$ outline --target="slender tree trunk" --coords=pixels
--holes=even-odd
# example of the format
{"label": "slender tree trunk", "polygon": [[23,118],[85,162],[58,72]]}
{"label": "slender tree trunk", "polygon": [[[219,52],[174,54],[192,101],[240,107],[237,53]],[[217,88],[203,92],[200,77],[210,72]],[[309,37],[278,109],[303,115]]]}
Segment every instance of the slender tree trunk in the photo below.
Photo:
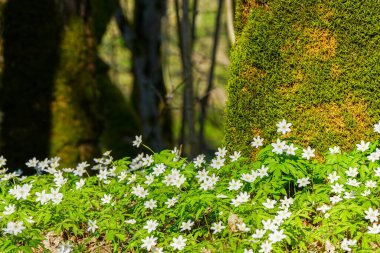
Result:
{"label": "slender tree trunk", "polygon": [[180,38],[181,45],[180,45],[182,57],[183,74],[185,85],[183,96],[183,110],[182,121],[184,125],[185,131],[187,130],[187,134],[185,134],[184,143],[184,147],[185,151],[188,150],[190,158],[194,157],[199,151],[198,140],[196,137],[195,127],[194,112],[194,98],[193,85],[192,62],[192,38],[190,22],[189,15],[189,4],[187,0],[182,0],[182,18],[179,24],[181,28],[181,40]]}
{"label": "slender tree trunk", "polygon": [[166,147],[172,143],[171,117],[167,107],[166,98],[166,88],[164,84],[162,65],[161,48],[161,21],[166,13],[166,0],[135,0],[135,6],[134,21],[133,25],[128,24],[121,12],[118,13],[117,20],[119,28],[122,32],[125,44],[131,48],[132,53],[135,95],[138,97],[137,102],[137,108],[140,116],[142,128],[142,133],[146,142],[153,150],[158,151]]}
{"label": "slender tree trunk", "polygon": [[234,11],[235,13],[234,6],[234,0],[226,0],[226,16],[227,21],[226,23],[227,27],[227,31],[230,44],[233,44],[235,40],[234,23]]}
{"label": "slender tree trunk", "polygon": [[[207,148],[206,147],[204,136],[205,123],[207,114],[207,109],[210,93],[212,89],[213,85],[214,74],[216,59],[217,50],[219,39],[219,35],[221,19],[222,10],[223,2],[225,0],[219,0],[218,3],[218,7],[216,20],[215,31],[213,41],[213,45],[211,57],[211,63],[208,80],[207,87],[205,93],[201,99],[200,100],[200,106],[201,110],[199,120],[200,127],[199,134],[199,139],[200,147],[203,149]],[[202,150],[203,153],[205,150]]]}

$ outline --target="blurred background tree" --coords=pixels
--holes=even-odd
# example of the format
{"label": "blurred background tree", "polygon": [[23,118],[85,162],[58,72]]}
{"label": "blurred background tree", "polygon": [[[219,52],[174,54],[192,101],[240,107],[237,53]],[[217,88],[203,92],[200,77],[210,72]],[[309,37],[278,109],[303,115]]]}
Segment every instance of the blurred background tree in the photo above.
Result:
{"label": "blurred background tree", "polygon": [[228,57],[227,53],[233,39],[232,25],[234,1],[228,0],[226,5],[221,1],[178,0],[171,1],[161,0],[75,0],[53,1],[1,0],[0,4],[2,31],[1,35],[0,130],[0,154],[6,156],[10,169],[25,168],[24,163],[30,158],[61,157],[63,166],[74,166],[78,161],[89,160],[107,150],[112,150],[115,158],[138,154],[141,150],[132,149],[131,144],[135,136],[142,134],[145,143],[157,151],[166,148],[180,147],[184,155],[194,156],[200,152],[209,153],[221,144],[223,133],[223,114],[226,97],[224,87],[227,75]]}

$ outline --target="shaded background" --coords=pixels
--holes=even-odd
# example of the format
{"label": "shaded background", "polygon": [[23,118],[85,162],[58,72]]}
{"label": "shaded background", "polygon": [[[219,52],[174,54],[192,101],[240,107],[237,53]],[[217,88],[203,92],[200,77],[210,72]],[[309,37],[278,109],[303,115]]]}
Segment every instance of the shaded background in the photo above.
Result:
{"label": "shaded background", "polygon": [[131,147],[134,136],[142,134],[145,143],[156,151],[179,146],[185,156],[193,157],[200,153],[210,153],[221,144],[223,133],[223,115],[226,98],[225,85],[227,77],[228,51],[234,39],[232,26],[234,1],[162,0],[70,0],[58,1],[2,0],[0,4],[1,8],[0,95],[0,154],[8,159],[8,167],[12,170],[25,167],[24,163],[30,158],[43,159],[47,157],[60,156],[62,166],[70,167],[83,160],[89,160],[110,149],[115,158],[134,155],[142,151]]}

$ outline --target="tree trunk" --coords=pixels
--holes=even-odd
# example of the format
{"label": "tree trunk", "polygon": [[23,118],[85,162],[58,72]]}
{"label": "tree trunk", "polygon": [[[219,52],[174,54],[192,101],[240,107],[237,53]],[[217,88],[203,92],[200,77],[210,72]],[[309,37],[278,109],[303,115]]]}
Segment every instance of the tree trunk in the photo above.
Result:
{"label": "tree trunk", "polygon": [[117,16],[118,25],[122,33],[126,46],[130,48],[132,52],[134,83],[134,94],[137,108],[140,117],[144,142],[154,150],[157,151],[161,150],[172,144],[171,116],[166,103],[166,89],[163,77],[161,50],[161,21],[166,13],[166,0],[135,0],[134,21],[132,25],[127,23],[121,12]]}
{"label": "tree trunk", "polygon": [[61,12],[64,22],[64,26],[60,51],[60,62],[59,67],[54,84],[53,99],[51,107],[52,111],[51,155],[61,156],[64,166],[74,166],[78,161],[89,160],[100,153],[98,142],[103,127],[97,101],[99,96],[95,77],[96,50],[97,42],[94,35],[91,13],[91,7],[89,1],[83,0],[79,1],[67,0],[61,3]]}
{"label": "tree trunk", "polygon": [[295,138],[294,142],[306,148],[309,145],[320,153],[328,151],[328,147],[339,146],[344,151],[356,149],[356,144],[363,140],[371,142],[379,138],[373,131],[373,125],[380,120],[380,41],[379,30],[380,4],[376,1],[342,1],[328,0],[323,2],[304,0],[274,1],[253,1],[239,0],[236,15],[237,38],[232,52],[228,86],[228,98],[226,114],[225,132],[226,144],[230,151],[239,150],[245,155],[255,157],[256,149],[251,148],[252,139],[259,135],[269,144],[281,136],[277,131],[276,123],[284,119],[292,123],[292,131],[284,137]]}
{"label": "tree trunk", "polygon": [[213,87],[214,72],[215,68],[216,60],[217,49],[219,40],[219,35],[221,19],[222,9],[224,0],[219,0],[218,3],[217,17],[216,18],[215,29],[213,41],[213,46],[211,56],[211,62],[207,86],[205,93],[200,100],[200,112],[199,123],[200,127],[199,132],[199,139],[200,147],[202,148],[201,152],[205,152],[207,147],[204,136],[205,125],[207,114],[207,110],[209,98],[211,92]]}
{"label": "tree trunk", "polygon": [[[56,72],[59,62],[59,42],[62,29],[55,1],[47,0],[32,1],[28,0],[9,0],[6,4],[4,11],[3,31],[4,47],[4,69],[0,94],[0,99],[3,116],[1,131],[2,143],[1,153],[8,159],[8,166],[12,169],[25,168],[24,164],[29,158],[36,157],[41,160],[49,155],[51,130],[51,122],[52,114],[50,105],[53,98],[53,87]],[[25,171],[30,174],[34,171]]]}
{"label": "tree trunk", "polygon": [[199,152],[198,139],[196,136],[195,126],[194,103],[193,78],[192,67],[192,37],[190,20],[189,15],[189,5],[188,0],[182,0],[182,11],[180,19],[178,24],[180,27],[180,32],[179,36],[182,63],[184,83],[185,83],[184,91],[183,96],[183,112],[182,116],[183,130],[182,130],[185,137],[183,139],[183,149],[188,155],[191,158],[195,157]]}

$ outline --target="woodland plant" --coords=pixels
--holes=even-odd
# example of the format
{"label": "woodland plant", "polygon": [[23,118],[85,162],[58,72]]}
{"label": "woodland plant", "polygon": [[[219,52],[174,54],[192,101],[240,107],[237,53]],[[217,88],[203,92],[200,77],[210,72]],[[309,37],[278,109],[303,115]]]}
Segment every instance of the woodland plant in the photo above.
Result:
{"label": "woodland plant", "polygon": [[[35,168],[38,174],[22,178],[18,172],[7,173],[5,157],[0,157],[0,229],[0,252],[101,252],[105,250],[117,252],[277,252],[373,252],[380,249],[379,203],[380,157],[379,141],[358,143],[355,150],[343,154],[337,146],[332,147],[325,153],[322,164],[316,159],[314,149],[293,144],[291,138],[281,138],[282,134],[288,136],[292,125],[284,120],[277,124],[278,140],[265,146],[266,140],[256,135],[252,141],[252,148],[259,149],[255,161],[240,156],[239,150],[228,151],[224,148],[219,148],[215,156],[208,162],[203,154],[191,161],[181,157],[177,149],[148,154],[143,153],[132,159],[126,158],[114,161],[109,151],[104,153],[102,157],[94,160],[95,164],[81,163],[75,168],[59,168],[59,157],[39,161],[34,158],[27,162],[26,166]],[[132,145],[145,147],[139,135]],[[97,176],[88,176],[87,169],[97,170]],[[380,132],[380,123],[375,125],[375,132]]]}

